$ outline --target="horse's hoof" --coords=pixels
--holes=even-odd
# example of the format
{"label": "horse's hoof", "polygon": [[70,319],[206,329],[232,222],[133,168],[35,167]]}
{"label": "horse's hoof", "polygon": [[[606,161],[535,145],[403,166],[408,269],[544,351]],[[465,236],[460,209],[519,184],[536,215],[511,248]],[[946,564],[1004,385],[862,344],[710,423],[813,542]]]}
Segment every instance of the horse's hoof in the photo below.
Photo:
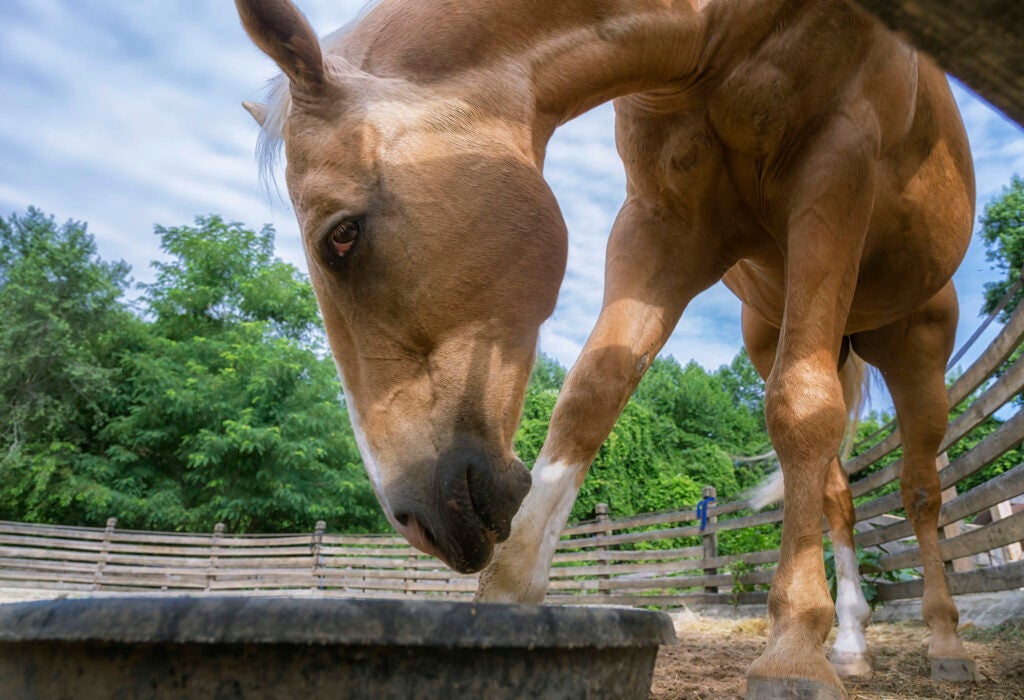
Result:
{"label": "horse's hoof", "polygon": [[747,679],[746,700],[847,700],[848,696],[844,688],[809,679],[756,677]]}
{"label": "horse's hoof", "polygon": [[981,680],[973,659],[967,658],[930,658],[931,670],[931,675],[933,679],[944,681],[959,682],[977,682]]}
{"label": "horse's hoof", "polygon": [[842,678],[864,680],[871,678],[873,674],[873,660],[869,654],[861,654],[853,652],[833,652],[829,660],[838,675]]}

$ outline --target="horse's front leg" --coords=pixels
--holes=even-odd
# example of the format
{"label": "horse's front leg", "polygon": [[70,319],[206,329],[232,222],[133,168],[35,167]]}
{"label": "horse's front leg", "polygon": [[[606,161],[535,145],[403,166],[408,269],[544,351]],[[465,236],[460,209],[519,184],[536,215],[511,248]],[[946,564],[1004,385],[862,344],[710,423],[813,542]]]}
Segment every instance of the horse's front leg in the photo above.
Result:
{"label": "horse's front leg", "polygon": [[784,513],[780,558],[768,598],[770,625],[767,648],[748,670],[747,700],[773,700],[786,697],[831,700],[847,697],[841,683],[821,648],[832,627],[834,608],[825,580],[821,526],[828,469],[839,451],[846,421],[846,408],[837,369],[842,337],[856,286],[874,188],[874,141],[869,134],[856,133],[845,120],[824,126],[817,139],[807,145],[803,163],[772,197],[787,204],[785,312],[775,362],[765,387],[767,427],[785,476]]}
{"label": "horse's front leg", "polygon": [[604,300],[600,316],[580,356],[567,377],[553,413],[548,436],[532,471],[532,487],[513,521],[509,539],[497,547],[492,561],[481,575],[477,600],[541,603],[547,590],[549,571],[554,551],[579,489],[592,462],[640,379],[664,344],[689,300],[713,283],[723,274],[712,242],[687,234],[687,224],[631,197],[619,213],[608,243]]}

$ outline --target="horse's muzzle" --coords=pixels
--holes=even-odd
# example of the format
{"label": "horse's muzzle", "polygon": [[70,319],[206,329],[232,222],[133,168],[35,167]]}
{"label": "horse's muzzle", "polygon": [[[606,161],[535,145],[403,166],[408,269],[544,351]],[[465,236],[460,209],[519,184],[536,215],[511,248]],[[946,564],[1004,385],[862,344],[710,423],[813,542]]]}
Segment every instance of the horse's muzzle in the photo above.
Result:
{"label": "horse's muzzle", "polygon": [[482,569],[489,563],[495,545],[509,538],[512,519],[531,486],[530,473],[518,459],[497,469],[481,450],[463,448],[450,450],[438,463],[433,486],[420,493],[405,490],[402,495],[389,499],[393,510],[393,518],[398,530],[414,547],[439,558],[459,573],[473,573]]}

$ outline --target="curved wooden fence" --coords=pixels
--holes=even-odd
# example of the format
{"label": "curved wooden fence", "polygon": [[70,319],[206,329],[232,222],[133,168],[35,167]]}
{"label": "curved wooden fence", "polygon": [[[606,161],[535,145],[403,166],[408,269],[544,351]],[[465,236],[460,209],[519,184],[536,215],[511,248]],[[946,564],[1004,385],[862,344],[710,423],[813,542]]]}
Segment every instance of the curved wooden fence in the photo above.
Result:
{"label": "curved wooden fence", "polygon": [[[470,599],[476,587],[475,577],[456,574],[434,559],[418,553],[397,536],[328,534],[322,522],[313,533],[282,535],[231,535],[219,528],[210,534],[161,533],[120,530],[112,518],[105,529],[0,522],[0,586],[107,592],[133,591],[210,593],[281,592],[339,596],[440,596]],[[596,521],[573,524],[564,531],[555,556],[548,601],[554,603],[606,603],[670,607],[686,604],[764,602],[779,550],[722,555],[715,546],[719,535],[754,527],[780,527],[782,508],[754,513],[746,500],[720,504],[705,500],[703,518],[697,508],[616,519],[601,511]],[[993,591],[1024,587],[1024,565],[1020,543],[1024,538],[1024,510],[1013,512],[1011,501],[1024,493],[1024,463],[966,491],[956,487],[1024,442],[1024,415],[1018,404],[1024,384],[1024,356],[1018,352],[1024,338],[1024,305],[1020,306],[988,348],[948,389],[953,413],[942,448],[959,455],[950,462],[943,453],[937,465],[945,498],[939,521],[944,535],[940,548],[944,559],[951,563],[950,582],[953,593]],[[901,461],[878,467],[900,448],[899,433],[891,428],[847,465],[857,506],[856,543],[868,553],[879,601],[920,596],[920,557],[909,522],[903,517],[897,489]],[[997,413],[1004,418],[995,430],[989,418]],[[985,526],[969,522],[987,512]],[[957,446],[965,439],[975,444],[967,451]]]}

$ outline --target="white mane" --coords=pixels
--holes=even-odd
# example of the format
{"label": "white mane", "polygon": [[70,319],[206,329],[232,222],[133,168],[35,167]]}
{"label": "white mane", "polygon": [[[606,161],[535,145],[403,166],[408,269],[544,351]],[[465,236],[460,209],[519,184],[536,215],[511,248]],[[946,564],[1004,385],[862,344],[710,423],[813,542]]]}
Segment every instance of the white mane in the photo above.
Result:
{"label": "white mane", "polygon": [[[267,82],[265,102],[265,118],[257,141],[256,156],[260,171],[260,179],[266,184],[274,180],[274,173],[281,156],[284,126],[292,104],[289,83],[284,74],[280,73]],[[340,28],[320,38],[321,49],[328,71],[334,70],[335,66],[341,67],[341,60],[333,55],[333,51],[337,49],[351,31],[381,0],[370,0],[363,7],[354,19]]]}

